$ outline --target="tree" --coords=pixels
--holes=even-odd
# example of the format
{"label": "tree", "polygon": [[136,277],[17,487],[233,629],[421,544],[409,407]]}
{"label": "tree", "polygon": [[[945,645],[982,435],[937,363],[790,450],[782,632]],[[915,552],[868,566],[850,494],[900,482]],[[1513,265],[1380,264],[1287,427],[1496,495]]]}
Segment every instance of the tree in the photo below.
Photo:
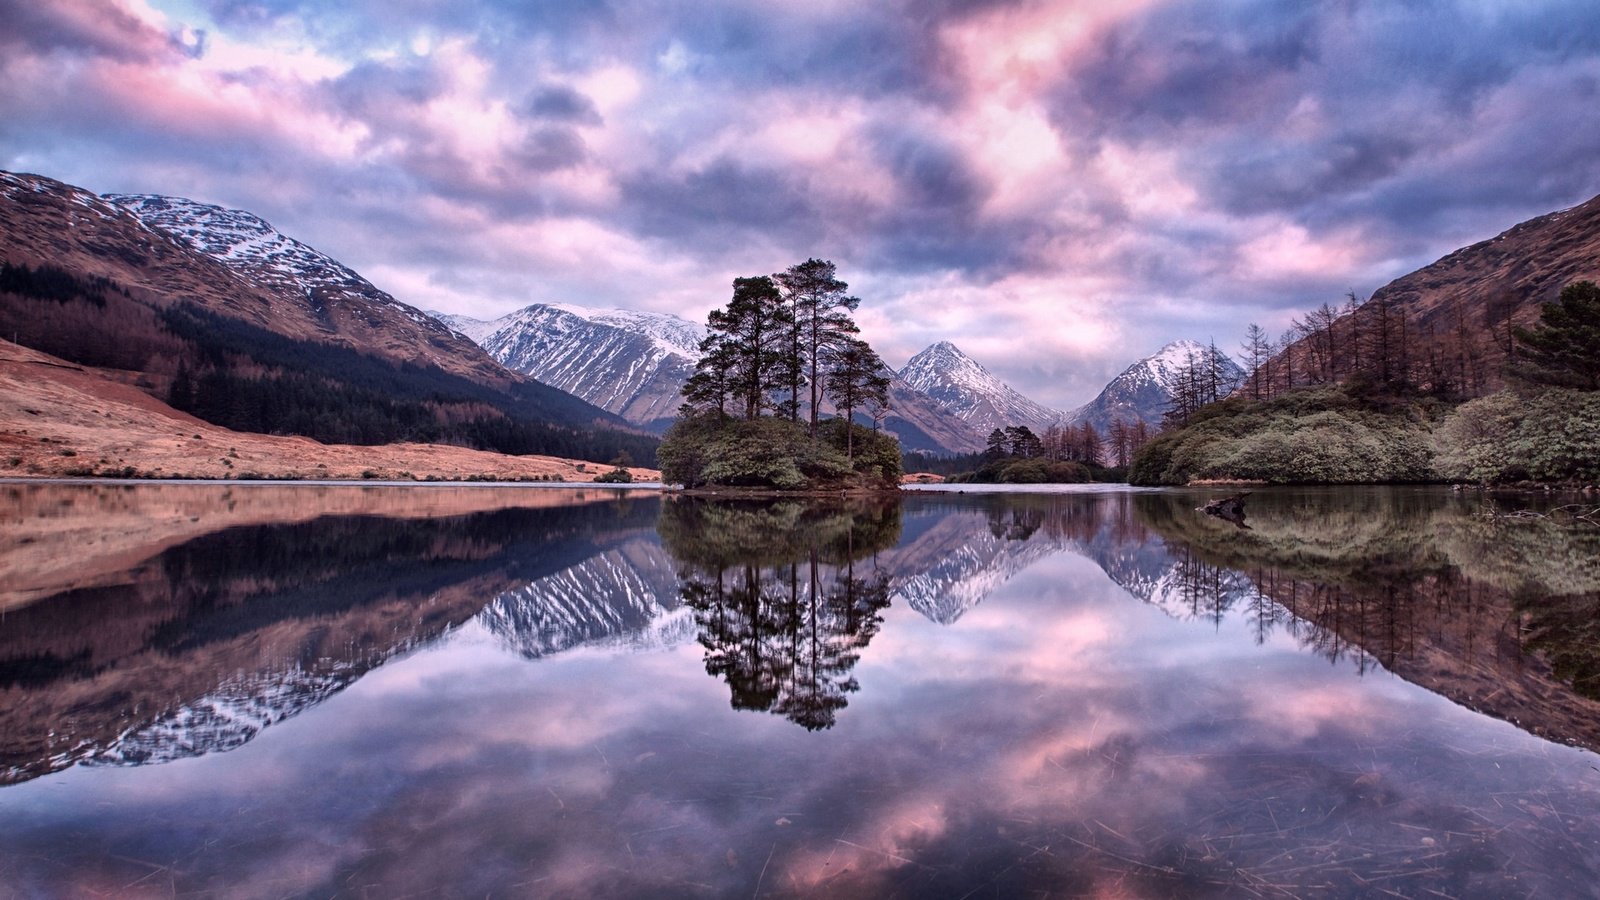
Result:
{"label": "tree", "polygon": [[1252,322],[1247,328],[1245,338],[1241,348],[1248,367],[1252,398],[1258,400],[1262,399],[1262,369],[1270,358],[1271,352],[1271,341],[1264,328]]}
{"label": "tree", "polygon": [[734,390],[733,375],[735,356],[732,344],[724,335],[711,334],[700,343],[701,356],[696,365],[695,371],[682,388],[686,406],[692,411],[716,411],[719,421],[727,418],[727,404]]}
{"label": "tree", "polygon": [[812,258],[774,276],[792,315],[794,329],[787,365],[792,368],[788,380],[796,406],[795,417],[797,422],[799,389],[804,383],[810,386],[809,426],[812,434],[816,432],[820,402],[825,388],[822,371],[830,350],[841,346],[860,331],[849,314],[859,306],[860,299],[846,294],[848,285],[836,277],[836,266],[831,262]]}
{"label": "tree", "polygon": [[866,342],[855,338],[850,338],[832,350],[829,357],[829,370],[825,376],[826,390],[846,423],[847,444],[846,448],[847,458],[853,460],[853,415],[856,409],[867,407],[888,407],[888,391],[891,381],[884,363]]}
{"label": "tree", "polygon": [[777,285],[767,276],[734,279],[733,296],[726,308],[711,312],[707,322],[713,338],[721,338],[712,348],[726,354],[731,397],[743,405],[744,419],[755,419],[765,411],[779,408],[772,394],[783,387],[785,353],[784,340],[793,322],[792,312],[784,305]]}
{"label": "tree", "polygon": [[1131,446],[1132,434],[1127,422],[1122,419],[1118,418],[1112,421],[1108,431],[1108,436],[1110,447],[1111,461],[1116,467],[1123,468],[1127,466],[1131,455]]}
{"label": "tree", "polygon": [[1005,435],[1010,447],[1010,455],[1021,458],[1035,458],[1043,454],[1043,442],[1025,425],[1019,426],[1010,426],[1005,429]]}
{"label": "tree", "polygon": [[1091,423],[1083,422],[1078,427],[1075,441],[1078,460],[1090,465],[1102,465],[1104,458],[1104,445],[1100,435]]}
{"label": "tree", "polygon": [[1008,455],[1008,438],[1006,432],[996,427],[988,434],[984,457],[991,460],[1002,458]]}
{"label": "tree", "polygon": [[1163,428],[1181,428],[1202,404],[1201,359],[1191,350],[1185,353],[1184,361],[1172,375],[1167,385],[1170,396],[1168,407],[1163,416]]}
{"label": "tree", "polygon": [[1558,300],[1543,306],[1538,324],[1532,328],[1515,327],[1512,333],[1523,351],[1522,357],[1511,370],[1512,374],[1525,382],[1587,390],[1600,390],[1600,287],[1590,280],[1570,283],[1562,290]]}

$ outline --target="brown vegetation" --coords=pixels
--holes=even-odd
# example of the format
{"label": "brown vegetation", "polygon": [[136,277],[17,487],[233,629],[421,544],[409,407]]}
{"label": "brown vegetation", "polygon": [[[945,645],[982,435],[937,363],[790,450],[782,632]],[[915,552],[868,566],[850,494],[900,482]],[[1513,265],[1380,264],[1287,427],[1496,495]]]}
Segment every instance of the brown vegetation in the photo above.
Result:
{"label": "brown vegetation", "polygon": [[[451,446],[414,444],[360,446],[324,444],[305,438],[241,433],[218,427],[177,411],[123,380],[136,382],[140,375],[80,367],[7,341],[0,341],[0,476],[98,476],[160,478],[255,479],[508,480],[591,481],[608,466],[545,456],[512,456]],[[634,480],[656,480],[656,470],[632,468]]]}

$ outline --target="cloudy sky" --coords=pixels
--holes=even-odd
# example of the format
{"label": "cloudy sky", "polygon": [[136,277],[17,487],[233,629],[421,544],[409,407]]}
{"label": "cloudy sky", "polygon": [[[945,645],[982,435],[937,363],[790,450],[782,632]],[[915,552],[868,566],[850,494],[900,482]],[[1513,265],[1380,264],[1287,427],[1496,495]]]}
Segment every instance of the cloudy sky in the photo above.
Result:
{"label": "cloudy sky", "polygon": [[409,304],[486,317],[545,300],[668,311],[698,319],[727,300],[732,277],[772,272],[812,256],[831,259],[861,298],[863,331],[892,365],[934,340],[950,339],[1024,392],[1056,407],[1076,406],[1130,361],[1182,336],[1234,346],[1249,321],[1279,332],[1299,310],[1373,289],[1462,245],[1600,192],[1600,5],[1591,0],[1236,2],[913,0],[545,0],[463,3],[440,0],[0,0],[0,168],[50,176],[94,190],[174,194],[250,210],[349,265]]}

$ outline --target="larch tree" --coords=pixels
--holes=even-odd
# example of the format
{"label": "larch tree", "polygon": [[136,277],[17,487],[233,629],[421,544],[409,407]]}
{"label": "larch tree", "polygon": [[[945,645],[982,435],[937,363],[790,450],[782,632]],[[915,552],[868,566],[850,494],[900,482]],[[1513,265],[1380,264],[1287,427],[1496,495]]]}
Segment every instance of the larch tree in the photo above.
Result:
{"label": "larch tree", "polygon": [[1241,346],[1244,359],[1248,366],[1252,398],[1258,400],[1262,399],[1262,370],[1270,358],[1271,352],[1271,341],[1266,331],[1259,325],[1252,323],[1247,326],[1244,340]]}

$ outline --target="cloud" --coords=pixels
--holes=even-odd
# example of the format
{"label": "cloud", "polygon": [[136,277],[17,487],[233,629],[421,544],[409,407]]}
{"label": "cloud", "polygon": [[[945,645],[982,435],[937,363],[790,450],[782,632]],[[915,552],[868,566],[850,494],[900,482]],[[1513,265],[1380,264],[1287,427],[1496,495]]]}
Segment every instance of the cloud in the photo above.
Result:
{"label": "cloud", "polygon": [[698,317],[724,301],[729,279],[825,256],[863,293],[863,320],[890,359],[950,337],[1023,391],[1057,407],[1076,406],[1132,359],[1178,337],[1234,336],[1251,320],[1278,331],[1297,310],[1381,283],[1530,216],[1584,200],[1600,186],[1600,8],[1584,2],[1284,5],[1279,3],[901,2],[734,0],[688,6],[651,0],[317,4],[294,0],[213,0],[182,6],[157,0],[78,0],[42,5],[0,1],[0,167],[29,169],[96,189],[168,192],[248,208],[365,273],[384,272],[401,298],[421,306],[494,313],[535,298],[646,307]]}

